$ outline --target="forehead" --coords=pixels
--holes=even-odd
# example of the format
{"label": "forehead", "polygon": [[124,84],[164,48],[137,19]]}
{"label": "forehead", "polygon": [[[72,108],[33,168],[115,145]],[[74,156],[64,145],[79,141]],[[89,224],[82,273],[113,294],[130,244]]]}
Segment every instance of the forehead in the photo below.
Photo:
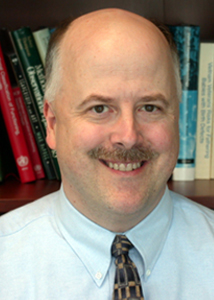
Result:
{"label": "forehead", "polygon": [[173,66],[171,53],[167,42],[161,32],[152,24],[148,21],[136,15],[120,16],[113,16],[108,14],[100,15],[93,17],[85,17],[73,23],[63,38],[61,47],[62,51],[61,60],[65,77],[75,84],[80,84],[81,81],[87,80],[91,77],[95,78],[120,77],[125,81],[135,79],[141,76],[147,76],[148,80],[155,79],[160,80],[160,78],[167,75],[168,79],[173,72]]}
{"label": "forehead", "polygon": [[85,15],[75,20],[67,31],[61,43],[61,56],[65,65],[70,59],[73,63],[79,60],[88,60],[88,58],[101,59],[105,62],[108,58],[123,59],[127,56],[133,59],[141,53],[143,55],[142,59],[149,60],[151,57],[153,61],[158,55],[170,59],[171,54],[166,39],[156,26],[142,17],[132,13],[124,11],[107,9]]}

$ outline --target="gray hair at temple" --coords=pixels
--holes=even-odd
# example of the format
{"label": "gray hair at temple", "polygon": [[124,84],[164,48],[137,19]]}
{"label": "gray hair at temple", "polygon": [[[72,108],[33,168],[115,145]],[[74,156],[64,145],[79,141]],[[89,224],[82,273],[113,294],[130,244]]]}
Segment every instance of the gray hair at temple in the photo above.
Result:
{"label": "gray hair at temple", "polygon": [[60,62],[60,43],[68,29],[71,25],[74,20],[74,18],[68,18],[61,22],[54,32],[52,34],[49,43],[46,56],[45,67],[46,84],[45,93],[44,99],[45,99],[49,102],[53,101],[60,90],[62,86],[61,80],[62,74],[61,76],[62,70]]}
{"label": "gray hair at temple", "polygon": [[[61,39],[62,41],[63,37],[74,20],[74,18],[68,18],[62,22],[54,32],[51,37],[47,51],[45,72],[46,76],[46,80],[45,99],[50,102],[55,100],[56,97],[62,87],[62,81],[61,83],[62,73],[62,67],[60,63]],[[160,30],[165,37],[169,45],[174,65],[174,72],[176,83],[177,90],[176,93],[179,102],[181,100],[182,90],[180,76],[180,67],[179,58],[176,46],[172,36],[167,26],[152,20],[151,22]]]}

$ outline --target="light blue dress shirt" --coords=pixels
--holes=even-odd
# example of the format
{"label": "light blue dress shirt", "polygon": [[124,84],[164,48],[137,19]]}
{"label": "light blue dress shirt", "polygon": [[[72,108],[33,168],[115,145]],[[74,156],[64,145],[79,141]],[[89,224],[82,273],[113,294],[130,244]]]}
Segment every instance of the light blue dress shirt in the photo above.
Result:
{"label": "light blue dress shirt", "polygon": [[[115,234],[101,227],[87,219],[74,208],[66,198],[62,188],[58,192],[51,194],[28,205],[2,216],[0,220],[0,300],[112,300],[115,267],[110,251]],[[130,256],[137,266],[142,284],[145,300],[214,300],[214,212],[170,191],[166,188],[165,194],[156,208],[138,225],[125,233],[135,247],[130,252]]]}

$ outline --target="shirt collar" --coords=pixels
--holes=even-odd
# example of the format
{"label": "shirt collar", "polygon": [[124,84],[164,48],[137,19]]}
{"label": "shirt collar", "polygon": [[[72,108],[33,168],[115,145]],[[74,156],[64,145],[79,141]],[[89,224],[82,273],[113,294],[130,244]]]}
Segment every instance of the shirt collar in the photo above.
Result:
{"label": "shirt collar", "polygon": [[64,237],[67,241],[73,250],[85,266],[90,274],[99,287],[101,285],[108,271],[111,261],[111,246],[115,236],[115,233],[111,232],[100,226],[91,221],[74,208],[65,195],[62,187],[61,187],[59,196],[59,200],[56,204],[56,213],[58,216],[57,220],[59,228]]}
{"label": "shirt collar", "polygon": [[[85,266],[99,287],[105,278],[111,262],[111,246],[116,234],[96,224],[87,218],[74,208],[65,195],[62,186],[59,192],[59,199],[56,204],[57,223],[62,234],[73,250]],[[144,270],[152,270],[162,250],[164,244],[171,224],[172,214],[172,202],[170,199],[168,188],[167,187],[164,195],[159,203],[153,211],[143,220],[136,226],[130,230],[124,233],[133,244],[140,254],[142,258],[144,266]],[[146,280],[148,272],[144,272],[144,279]]]}
{"label": "shirt collar", "polygon": [[173,213],[173,206],[170,194],[167,186],[165,192],[160,202],[150,214],[143,220],[137,225],[133,228],[125,233],[127,237],[132,243],[138,251],[143,260],[144,268],[144,279],[146,280],[150,274],[157,260],[160,255],[166,240],[171,225]]}

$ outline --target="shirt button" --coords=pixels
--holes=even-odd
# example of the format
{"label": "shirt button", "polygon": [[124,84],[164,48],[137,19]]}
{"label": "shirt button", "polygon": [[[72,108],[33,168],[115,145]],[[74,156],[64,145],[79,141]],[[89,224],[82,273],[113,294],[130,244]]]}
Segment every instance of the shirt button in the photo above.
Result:
{"label": "shirt button", "polygon": [[151,270],[148,269],[146,272],[146,276],[149,277],[151,274]]}
{"label": "shirt button", "polygon": [[96,279],[100,280],[102,277],[102,273],[101,272],[97,272],[95,276],[96,278]]}

